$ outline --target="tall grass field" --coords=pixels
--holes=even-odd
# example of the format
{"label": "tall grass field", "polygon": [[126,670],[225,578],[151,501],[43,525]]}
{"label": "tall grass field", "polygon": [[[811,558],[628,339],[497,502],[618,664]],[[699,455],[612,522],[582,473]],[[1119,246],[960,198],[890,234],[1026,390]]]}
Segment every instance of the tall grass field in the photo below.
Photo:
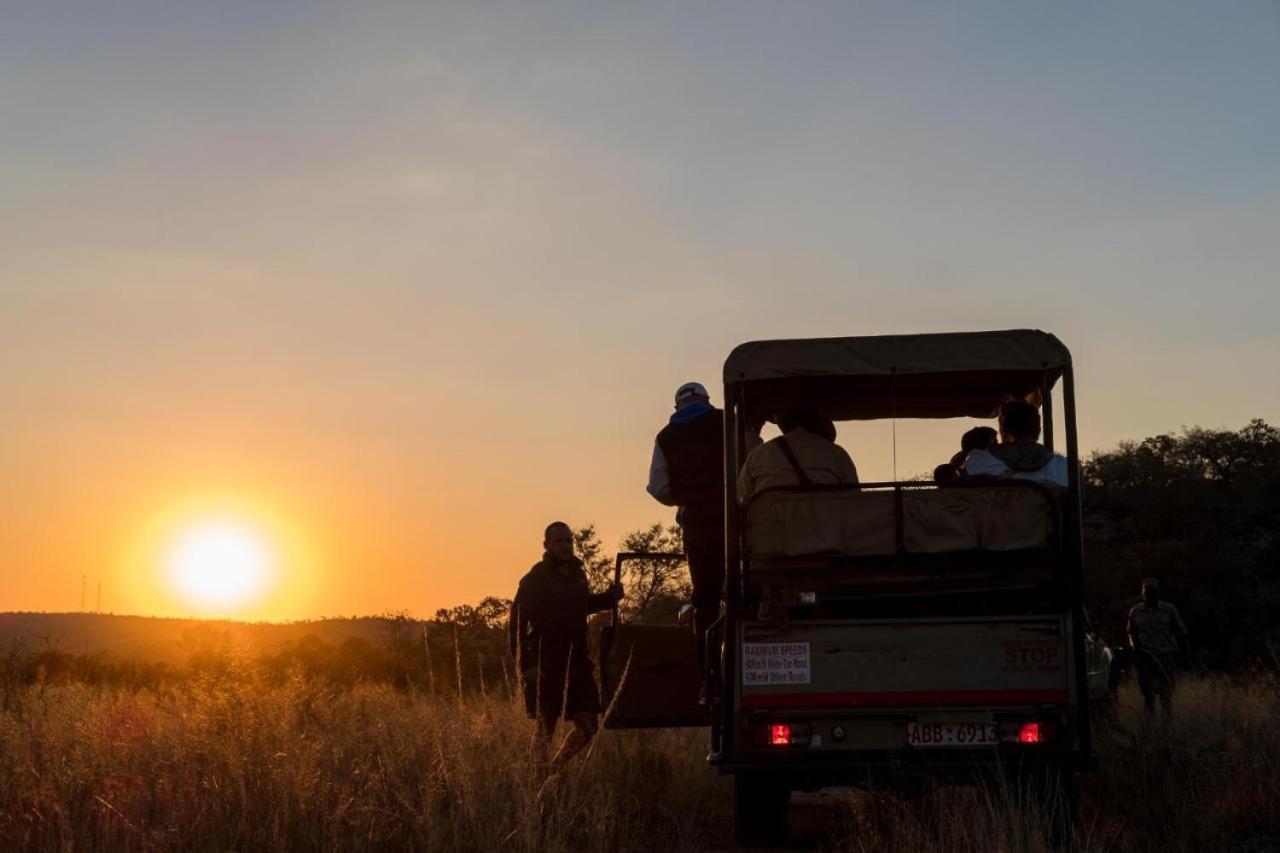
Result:
{"label": "tall grass field", "polygon": [[[226,851],[351,850],[549,850],[622,851],[732,849],[730,785],[705,764],[706,734],[698,730],[602,733],[590,750],[549,781],[534,776],[528,749],[531,724],[506,690],[460,698],[372,685],[338,688],[300,678],[278,684],[243,677],[197,678],[146,689],[42,683],[4,691],[0,717],[0,849],[7,851],[158,850]],[[1113,715],[1098,729],[1099,768],[1083,777],[1078,818],[1071,837],[1051,841],[1050,818],[1026,792],[1000,785],[938,787],[906,798],[889,791],[838,791],[796,844],[813,849],[872,851],[1242,851],[1280,849],[1280,700],[1275,679],[1186,681],[1180,686],[1178,714],[1168,727],[1146,727],[1133,688],[1123,688]]]}

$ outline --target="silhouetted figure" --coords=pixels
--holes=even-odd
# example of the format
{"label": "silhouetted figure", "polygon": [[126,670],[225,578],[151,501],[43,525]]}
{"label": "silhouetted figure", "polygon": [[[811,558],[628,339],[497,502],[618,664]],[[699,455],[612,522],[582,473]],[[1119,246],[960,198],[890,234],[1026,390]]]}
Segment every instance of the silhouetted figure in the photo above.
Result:
{"label": "silhouetted figure", "polygon": [[521,685],[528,716],[536,721],[533,747],[539,772],[546,770],[549,747],[561,715],[575,725],[550,764],[557,770],[590,742],[598,730],[599,696],[587,642],[587,617],[594,612],[610,609],[622,596],[618,585],[603,593],[591,593],[581,560],[575,556],[572,530],[563,522],[554,522],[545,529],[543,558],[523,577],[513,601],[508,628],[511,651],[521,674]]}
{"label": "silhouetted figure", "polygon": [[858,484],[858,477],[855,465],[848,453],[835,442],[837,431],[831,420],[813,413],[796,411],[780,414],[776,420],[782,434],[750,451],[738,479],[739,500],[745,504],[754,494],[771,487],[824,484]]}
{"label": "silhouetted figure", "polygon": [[1144,699],[1144,708],[1148,715],[1155,711],[1157,698],[1166,717],[1172,714],[1173,695],[1176,684],[1176,661],[1180,654],[1185,661],[1189,656],[1188,631],[1176,607],[1170,603],[1161,600],[1159,582],[1153,578],[1147,578],[1142,583],[1141,590],[1142,602],[1132,608],[1128,615],[1127,634],[1139,680],[1139,687]]}
{"label": "silhouetted figure", "polygon": [[680,385],[675,394],[675,412],[656,437],[651,461],[647,491],[662,504],[678,507],[676,519],[680,526],[693,589],[693,631],[699,668],[705,672],[705,638],[707,629],[718,616],[725,577],[724,476],[723,412],[711,405],[706,388],[695,381]]}
{"label": "silhouetted figure", "polygon": [[966,431],[961,438],[961,450],[954,455],[949,462],[936,467],[934,471],[934,482],[939,485],[949,485],[961,482],[964,465],[970,453],[976,450],[987,450],[998,443],[998,435],[996,430],[990,427],[979,426]]}
{"label": "silhouetted figure", "polygon": [[1012,401],[1004,404],[999,411],[999,427],[1001,442],[988,448],[969,452],[962,469],[966,475],[1025,480],[1064,487],[1068,486],[1068,463],[1064,456],[1050,451],[1039,443],[1041,428],[1040,414],[1036,407],[1024,401]]}

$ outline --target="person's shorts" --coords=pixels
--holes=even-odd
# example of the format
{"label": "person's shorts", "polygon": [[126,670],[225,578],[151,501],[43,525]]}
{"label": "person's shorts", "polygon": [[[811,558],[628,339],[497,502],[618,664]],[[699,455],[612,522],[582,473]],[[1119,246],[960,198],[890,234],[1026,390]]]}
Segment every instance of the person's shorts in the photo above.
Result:
{"label": "person's shorts", "polygon": [[1135,654],[1133,661],[1138,674],[1139,689],[1144,696],[1148,696],[1172,693],[1176,680],[1174,664],[1172,656],[1147,652]]}
{"label": "person's shorts", "polygon": [[543,672],[539,673],[534,669],[527,670],[522,679],[522,690],[527,716],[531,719],[570,719],[577,713],[599,713],[601,709],[598,689],[594,676],[593,667],[589,659],[576,661],[569,667],[567,680],[562,672]]}

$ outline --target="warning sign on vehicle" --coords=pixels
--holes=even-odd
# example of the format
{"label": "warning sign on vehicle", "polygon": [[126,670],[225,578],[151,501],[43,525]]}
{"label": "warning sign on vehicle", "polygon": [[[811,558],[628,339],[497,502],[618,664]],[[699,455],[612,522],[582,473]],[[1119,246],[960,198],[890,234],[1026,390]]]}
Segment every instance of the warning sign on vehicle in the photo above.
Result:
{"label": "warning sign on vehicle", "polygon": [[744,643],[742,648],[743,674],[744,685],[810,684],[810,643]]}

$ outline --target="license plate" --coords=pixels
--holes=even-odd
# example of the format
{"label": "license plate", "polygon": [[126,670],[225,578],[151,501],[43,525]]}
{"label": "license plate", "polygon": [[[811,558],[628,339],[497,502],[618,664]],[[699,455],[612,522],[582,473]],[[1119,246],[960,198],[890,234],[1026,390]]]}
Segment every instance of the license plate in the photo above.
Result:
{"label": "license plate", "polygon": [[907,726],[907,745],[915,747],[953,747],[995,745],[999,743],[999,739],[996,724],[988,722],[964,723],[939,723],[909,722]]}

